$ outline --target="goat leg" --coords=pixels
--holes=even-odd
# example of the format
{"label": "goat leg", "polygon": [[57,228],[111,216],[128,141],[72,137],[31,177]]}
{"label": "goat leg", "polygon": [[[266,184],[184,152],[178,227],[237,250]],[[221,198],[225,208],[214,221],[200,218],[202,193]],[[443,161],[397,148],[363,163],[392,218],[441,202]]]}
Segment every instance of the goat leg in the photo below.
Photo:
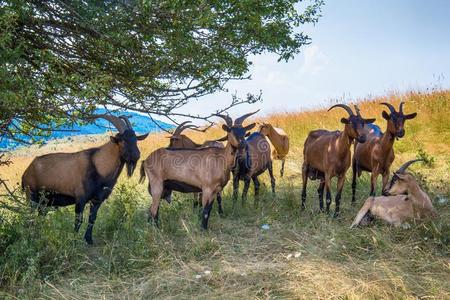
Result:
{"label": "goat leg", "polygon": [[308,178],[308,166],[304,164],[303,163],[302,170],[302,182],[303,186],[302,186],[301,205],[301,209],[303,210],[305,209],[306,195],[306,190]]}
{"label": "goat leg", "polygon": [[327,174],[326,176],[325,174],[325,179],[326,197],[326,213],[328,214],[330,210],[331,200],[332,202],[331,195],[331,188],[330,184],[331,180],[330,176]]}
{"label": "goat leg", "polygon": [[281,164],[282,162],[280,173],[280,177],[282,178],[284,174],[285,159],[282,159]]}
{"label": "goat leg", "polygon": [[275,183],[276,183],[273,173],[273,166],[271,161],[268,166],[269,176],[270,174],[271,182],[272,194],[275,195]]}
{"label": "goat leg", "polygon": [[337,191],[335,199],[335,210],[334,217],[338,217],[340,213],[340,203],[341,195],[343,187],[345,180],[345,176],[342,176],[338,177],[337,187]]}
{"label": "goat leg", "polygon": [[93,243],[92,236],[92,232],[94,224],[96,220],[98,210],[101,204],[101,202],[97,202],[95,203],[91,203],[90,210],[89,218],[88,221],[88,225],[84,238],[88,244],[92,245]]}
{"label": "goat leg", "polygon": [[352,205],[355,205],[356,201],[356,186],[357,186],[356,182],[357,172],[357,168],[356,161],[353,161],[352,164],[352,199]]}
{"label": "goat leg", "polygon": [[254,185],[254,189],[255,201],[254,203],[256,207],[259,202],[259,195],[260,183],[257,177],[258,176],[253,176],[252,178]]}
{"label": "goat leg", "polygon": [[222,200],[221,194],[219,191],[216,196],[218,205],[218,211],[219,215],[223,215]]}
{"label": "goat leg", "polygon": [[245,205],[247,198],[248,191],[250,183],[250,177],[246,175],[244,178],[244,186],[242,194],[242,205]]}
{"label": "goat leg", "polygon": [[323,194],[324,192],[325,185],[325,181],[322,179],[321,178],[318,189],[319,202],[319,206],[320,212],[324,212]]}
{"label": "goat leg", "polygon": [[79,200],[75,205],[75,220],[74,231],[78,233],[80,228],[83,221],[83,214],[86,203],[86,200]]}
{"label": "goat leg", "polygon": [[239,175],[237,174],[233,174],[233,210],[238,197],[239,183]]}
{"label": "goat leg", "polygon": [[202,214],[202,229],[207,230],[209,217],[210,217],[210,214],[213,203],[212,193],[209,191],[203,191],[202,194],[203,213]]}

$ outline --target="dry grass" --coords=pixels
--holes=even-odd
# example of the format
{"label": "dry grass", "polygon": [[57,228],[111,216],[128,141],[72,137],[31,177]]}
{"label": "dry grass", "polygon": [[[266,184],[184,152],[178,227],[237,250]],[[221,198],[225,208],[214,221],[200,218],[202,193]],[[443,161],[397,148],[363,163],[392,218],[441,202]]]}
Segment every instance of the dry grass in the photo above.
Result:
{"label": "dry grass", "polygon": [[[307,211],[299,213],[300,185],[300,170],[303,142],[309,130],[317,128],[340,129],[339,119],[345,114],[339,110],[327,112],[323,110],[272,115],[263,120],[285,129],[291,140],[291,150],[286,166],[286,177],[277,181],[277,195],[264,194],[259,207],[255,209],[251,203],[232,212],[229,185],[225,191],[225,217],[219,217],[214,211],[208,232],[200,231],[197,213],[192,210],[191,196],[176,194],[171,205],[161,204],[161,229],[153,228],[146,223],[146,213],[150,202],[145,186],[137,184],[137,174],[131,180],[121,178],[110,199],[102,206],[94,232],[95,246],[90,248],[82,243],[81,236],[72,233],[73,207],[51,213],[45,218],[30,217],[36,225],[29,227],[29,220],[12,222],[13,227],[5,227],[8,222],[1,223],[2,235],[0,269],[2,296],[12,298],[79,299],[220,298],[332,298],[363,299],[428,297],[442,299],[450,299],[450,207],[448,200],[450,193],[449,177],[450,161],[450,124],[448,117],[450,102],[450,91],[425,94],[392,95],[360,103],[362,114],[368,117],[376,116],[378,125],[384,130],[385,122],[381,117],[382,107],[376,103],[384,100],[395,104],[406,100],[405,111],[418,111],[417,119],[407,122],[405,138],[395,143],[396,165],[415,157],[420,149],[435,160],[433,168],[417,165],[413,168],[424,181],[440,213],[439,221],[412,224],[410,229],[394,228],[378,223],[371,227],[349,231],[348,227],[358,208],[350,206],[350,185],[348,180],[343,192],[342,217],[336,220],[322,214],[317,214],[316,184],[311,184],[308,192]],[[58,142],[38,149],[25,149],[14,153],[12,167],[0,169],[1,175],[16,183],[34,155],[57,151],[74,151],[99,144],[107,138],[99,136],[94,140],[85,140],[70,144]],[[167,145],[166,134],[151,135],[140,146],[143,158],[155,149]],[[368,176],[365,175],[357,188],[361,201],[368,193]],[[206,135],[207,139],[222,137],[223,132],[214,127]],[[197,132],[187,132],[194,140],[201,142],[206,136]],[[261,229],[262,224],[269,224],[270,230]],[[276,161],[275,168],[278,174],[280,164]]]}

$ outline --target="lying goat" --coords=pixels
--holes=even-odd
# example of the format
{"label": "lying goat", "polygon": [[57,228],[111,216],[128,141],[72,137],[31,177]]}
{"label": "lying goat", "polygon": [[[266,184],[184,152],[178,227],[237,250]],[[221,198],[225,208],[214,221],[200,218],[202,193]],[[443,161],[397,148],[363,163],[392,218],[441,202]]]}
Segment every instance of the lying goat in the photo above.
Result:
{"label": "lying goat", "polygon": [[351,154],[350,147],[355,139],[360,143],[364,143],[366,139],[364,132],[364,124],[374,123],[375,119],[364,119],[359,114],[355,115],[351,108],[343,104],[337,104],[332,106],[329,110],[339,107],[345,109],[349,116],[348,118],[342,118],[340,122],[344,124],[344,131],[339,131],[315,130],[310,132],[304,144],[304,161],[302,167],[302,179],[303,183],[302,192],[302,200],[301,205],[303,210],[305,208],[306,194],[306,190],[308,178],[321,180],[318,188],[320,210],[323,211],[323,196],[324,186],[326,189],[326,211],[329,212],[331,201],[331,179],[337,176],[337,191],[335,201],[335,216],[339,215],[341,193],[345,180],[345,176],[351,162]]}
{"label": "lying goat", "polygon": [[366,225],[372,221],[374,216],[383,220],[395,226],[399,226],[407,220],[416,219],[422,219],[430,217],[436,217],[437,214],[428,195],[420,188],[416,180],[412,174],[405,172],[408,166],[417,161],[421,161],[421,159],[406,162],[392,177],[390,187],[388,191],[390,196],[369,197],[365,202],[355,219],[350,228],[360,225]]}
{"label": "lying goat", "polygon": [[281,128],[277,128],[268,123],[264,123],[259,127],[259,132],[268,138],[274,149],[273,148],[272,154],[272,158],[277,160],[281,160],[282,164],[280,172],[280,176],[283,177],[284,173],[285,159],[289,151],[289,139],[287,135]]}
{"label": "lying goat", "polygon": [[[131,176],[140,157],[140,152],[137,146],[137,141],[145,139],[148,134],[137,137],[130,123],[126,117],[117,117],[110,115],[97,115],[93,118],[103,118],[112,123],[120,133],[110,137],[110,142],[101,146],[74,153],[54,153],[36,157],[25,171],[22,177],[22,187],[26,192],[27,196],[33,203],[57,207],[75,204],[75,231],[78,232],[83,220],[83,212],[86,204],[90,201],[89,223],[84,237],[87,243],[92,244],[92,231],[100,205],[111,193],[124,166],[127,165],[127,176]],[[45,199],[41,199],[41,193]]]}
{"label": "lying goat", "polygon": [[239,125],[233,125],[231,118],[229,116],[217,115],[227,122],[222,126],[223,130],[227,132],[227,145],[223,148],[211,147],[192,149],[179,149],[161,148],[151,153],[147,159],[142,163],[140,183],[147,177],[149,181],[148,189],[152,198],[152,202],[150,210],[149,219],[158,225],[158,215],[160,199],[165,198],[171,190],[185,192],[202,192],[202,201],[203,209],[201,225],[203,229],[207,229],[209,217],[213,202],[213,196],[222,191],[223,187],[228,183],[230,176],[230,172],[235,163],[238,150],[246,147],[245,133],[255,127],[255,123],[243,127],[241,121],[255,113],[249,113],[237,119],[240,121]]}

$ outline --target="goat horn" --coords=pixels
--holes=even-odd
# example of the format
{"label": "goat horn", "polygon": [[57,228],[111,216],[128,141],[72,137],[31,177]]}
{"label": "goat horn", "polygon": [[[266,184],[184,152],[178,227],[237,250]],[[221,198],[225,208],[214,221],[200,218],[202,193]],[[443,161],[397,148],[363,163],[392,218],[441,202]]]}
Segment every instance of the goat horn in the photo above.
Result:
{"label": "goat horn", "polygon": [[188,127],[184,126],[186,124],[192,122],[190,121],[185,121],[181,123],[176,127],[176,128],[174,132],[173,131],[172,135],[179,135],[183,130],[187,128]]}
{"label": "goat horn", "polygon": [[413,159],[415,160],[411,160],[403,164],[396,172],[397,173],[404,173],[409,166],[414,163],[420,161],[426,161],[423,159]]}
{"label": "goat horn", "polygon": [[380,105],[384,105],[388,107],[391,113],[395,113],[396,111],[394,107],[389,103],[385,102],[381,102]]}
{"label": "goat horn", "polygon": [[327,110],[329,111],[334,108],[339,107],[340,107],[346,110],[349,115],[349,116],[353,116],[354,114],[351,108],[348,106],[344,104],[336,104],[334,105]]}
{"label": "goat horn", "polygon": [[129,129],[132,129],[132,126],[128,118],[129,117],[127,117],[123,115],[119,116],[119,118],[123,120],[126,124]]}
{"label": "goat horn", "polygon": [[360,110],[359,108],[355,103],[354,107],[358,117],[361,117]]}
{"label": "goat horn", "polygon": [[260,110],[259,108],[257,111],[250,113],[244,115],[236,119],[235,118],[234,125],[237,126],[241,126],[244,120],[250,116],[255,114],[259,112]]}
{"label": "goat horn", "polygon": [[122,133],[127,129],[124,122],[118,117],[111,115],[103,114],[101,115],[91,115],[93,116],[89,119],[93,119],[102,118],[108,121],[114,125],[119,132],[120,133]]}
{"label": "goat horn", "polygon": [[403,105],[406,103],[402,101],[399,106],[399,112],[402,113],[403,113]]}
{"label": "goat horn", "polygon": [[233,122],[230,116],[226,115],[219,114],[215,114],[215,116],[217,116],[225,120],[226,124],[228,127],[232,127],[233,126]]}

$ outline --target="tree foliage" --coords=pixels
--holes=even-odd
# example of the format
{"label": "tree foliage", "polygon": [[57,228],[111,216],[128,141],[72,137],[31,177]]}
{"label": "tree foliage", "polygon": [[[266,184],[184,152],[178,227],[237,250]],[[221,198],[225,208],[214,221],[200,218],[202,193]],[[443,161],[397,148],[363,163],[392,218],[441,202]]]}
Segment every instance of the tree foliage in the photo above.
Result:
{"label": "tree foliage", "polygon": [[[99,106],[113,107],[167,116],[187,115],[177,110],[191,100],[226,89],[225,85],[228,81],[246,79],[251,62],[248,57],[266,52],[279,54],[279,60],[288,60],[298,53],[301,46],[310,43],[309,37],[296,29],[303,24],[316,22],[319,16],[322,0],[315,0],[301,5],[301,11],[296,10],[299,1],[289,0],[190,0],[140,0],[105,1],[91,0],[60,0],[38,1],[8,0],[0,2],[0,132],[14,137],[15,133],[43,133],[54,128],[55,124],[76,122]],[[241,103],[255,101],[255,96],[244,99],[234,98],[229,105],[222,110]],[[209,118],[194,114],[195,118]]]}

